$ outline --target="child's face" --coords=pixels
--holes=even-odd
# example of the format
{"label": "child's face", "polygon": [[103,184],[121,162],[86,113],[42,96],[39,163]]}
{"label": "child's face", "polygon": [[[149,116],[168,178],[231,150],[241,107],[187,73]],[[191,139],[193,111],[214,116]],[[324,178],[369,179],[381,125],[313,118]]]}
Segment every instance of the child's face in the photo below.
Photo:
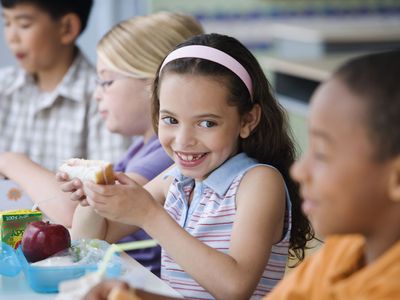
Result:
{"label": "child's face", "polygon": [[58,22],[53,20],[49,14],[30,4],[19,4],[12,8],[3,8],[4,31],[7,44],[21,66],[29,73],[34,73],[51,68],[55,64],[57,64],[57,56],[61,47],[59,26]]}
{"label": "child's face", "polygon": [[309,117],[309,148],[303,156],[292,168],[292,176],[301,184],[301,192],[304,199],[303,209],[310,219],[317,233],[323,236],[330,234],[353,233],[359,233],[369,236],[383,219],[383,212],[389,209],[390,203],[386,191],[388,179],[388,166],[374,159],[374,147],[369,138],[365,123],[365,115],[362,100],[352,93],[339,80],[331,80],[319,88],[313,97]]}
{"label": "child's face", "polygon": [[236,107],[227,105],[227,91],[223,84],[209,77],[190,75],[167,74],[161,83],[160,96],[159,139],[166,151],[173,159],[184,175],[199,180],[203,180],[226,160],[238,152],[238,140],[242,122]]}
{"label": "child's face", "polygon": [[98,78],[102,84],[97,86],[94,97],[99,101],[99,113],[105,121],[107,127],[110,131],[122,134],[126,136],[142,135],[146,137],[153,134],[151,119],[150,93],[149,82],[144,79],[139,79],[125,76],[109,70],[103,62],[99,59],[97,65]]}

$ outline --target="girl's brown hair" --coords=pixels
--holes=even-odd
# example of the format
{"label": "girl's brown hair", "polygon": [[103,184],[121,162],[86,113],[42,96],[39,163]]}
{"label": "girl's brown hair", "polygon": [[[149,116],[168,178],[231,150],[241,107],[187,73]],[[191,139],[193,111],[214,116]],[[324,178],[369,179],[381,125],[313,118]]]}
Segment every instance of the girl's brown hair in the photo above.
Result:
{"label": "girl's brown hair", "polygon": [[284,177],[290,195],[292,207],[292,229],[291,233],[289,257],[296,258],[300,261],[304,259],[306,243],[314,237],[314,233],[308,220],[302,212],[298,187],[289,176],[289,169],[295,158],[295,147],[291,138],[287,120],[283,109],[272,95],[269,83],[257,60],[247,48],[234,38],[217,34],[204,34],[192,38],[178,46],[177,48],[190,45],[206,45],[220,50],[235,58],[248,72],[253,82],[253,95],[252,100],[249,92],[243,82],[232,72],[223,66],[207,60],[195,58],[184,58],[175,60],[164,66],[161,74],[157,73],[153,87],[153,101],[152,106],[153,124],[157,133],[159,114],[159,91],[162,79],[167,73],[188,74],[194,74],[210,77],[224,84],[229,92],[228,104],[237,107],[240,116],[249,113],[256,103],[262,108],[261,120],[248,138],[239,140],[239,151],[244,153],[262,163],[269,164],[277,168]]}

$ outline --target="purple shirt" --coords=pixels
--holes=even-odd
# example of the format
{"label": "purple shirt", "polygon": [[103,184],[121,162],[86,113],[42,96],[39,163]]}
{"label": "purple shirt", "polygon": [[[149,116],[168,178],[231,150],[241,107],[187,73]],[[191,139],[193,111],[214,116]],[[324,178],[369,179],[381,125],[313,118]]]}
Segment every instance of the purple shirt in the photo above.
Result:
{"label": "purple shirt", "polygon": [[[154,135],[145,143],[143,142],[143,138],[136,138],[122,159],[114,166],[114,170],[118,172],[131,173],[136,173],[150,180],[154,178],[172,164],[173,162],[162,147],[156,135]],[[160,276],[161,253],[161,249],[158,245],[157,247],[126,252],[144,266],[151,270],[155,275]],[[151,239],[144,230],[140,230],[132,234],[125,237],[118,242],[126,242]]]}

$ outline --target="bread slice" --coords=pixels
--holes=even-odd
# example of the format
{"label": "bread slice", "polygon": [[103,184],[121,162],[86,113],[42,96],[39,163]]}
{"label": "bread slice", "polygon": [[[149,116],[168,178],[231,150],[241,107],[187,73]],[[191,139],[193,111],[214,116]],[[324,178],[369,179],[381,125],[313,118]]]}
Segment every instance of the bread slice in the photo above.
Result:
{"label": "bread slice", "polygon": [[59,170],[68,174],[69,178],[78,178],[83,181],[90,180],[98,184],[114,184],[115,180],[112,164],[108,162],[99,160],[88,160],[76,158],[73,158],[68,160],[59,167]]}
{"label": "bread slice", "polygon": [[107,300],[141,300],[141,298],[137,296],[137,295],[134,290],[135,289],[125,289],[120,287],[116,287],[112,289],[107,298]]}

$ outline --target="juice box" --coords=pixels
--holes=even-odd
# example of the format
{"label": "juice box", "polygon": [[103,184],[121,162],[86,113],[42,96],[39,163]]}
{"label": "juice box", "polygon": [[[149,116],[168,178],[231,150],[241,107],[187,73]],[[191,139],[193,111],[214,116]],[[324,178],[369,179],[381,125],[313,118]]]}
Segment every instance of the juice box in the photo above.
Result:
{"label": "juice box", "polygon": [[8,210],[6,211],[0,211],[0,241],[4,242],[16,249],[21,242],[23,233],[28,223],[35,221],[42,221],[42,214],[40,211],[24,210]]}

